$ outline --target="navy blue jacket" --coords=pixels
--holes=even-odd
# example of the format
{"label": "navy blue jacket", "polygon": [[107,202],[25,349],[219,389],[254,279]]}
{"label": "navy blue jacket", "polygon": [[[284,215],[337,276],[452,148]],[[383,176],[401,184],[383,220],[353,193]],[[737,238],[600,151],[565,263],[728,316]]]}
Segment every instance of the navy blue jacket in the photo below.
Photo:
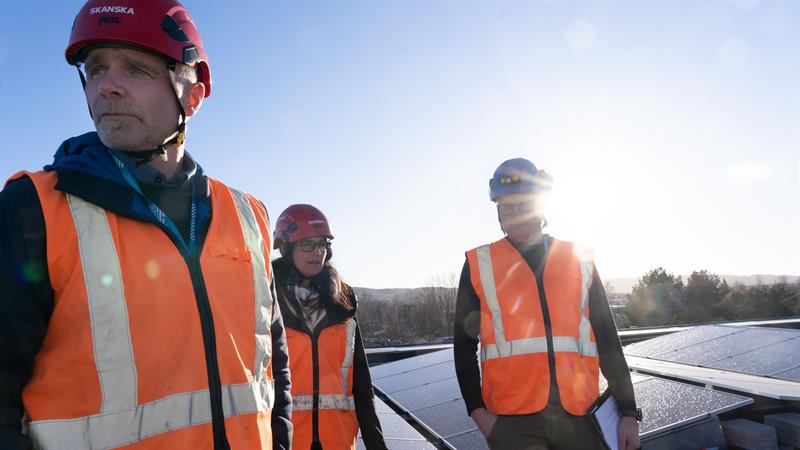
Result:
{"label": "navy blue jacket", "polygon": [[[23,416],[22,389],[31,378],[35,357],[43,341],[54,304],[54,294],[50,284],[47,265],[45,224],[39,198],[31,180],[25,176],[9,183],[0,193],[0,449],[27,449],[31,447],[29,439],[22,433],[21,424]],[[180,243],[182,239],[155,219],[141,196],[126,183],[106,148],[100,141],[96,133],[92,132],[66,140],[56,152],[53,163],[44,169],[58,174],[56,189],[77,196],[122,216],[158,225],[172,239],[187,261],[199,257],[212,213],[207,179],[199,167],[188,183],[193,183],[197,197],[198,251],[190,255]],[[274,318],[271,327],[273,352],[272,363],[276,392],[275,404],[272,414],[273,443],[275,448],[289,450],[291,446],[291,405],[288,349],[279,307],[275,301]],[[221,390],[215,352],[208,350],[215,347],[213,320],[205,293],[196,293],[205,346],[211,396],[215,449],[228,449],[222,414],[221,394],[215,399]],[[150,185],[146,192],[159,194],[159,188]],[[276,299],[274,284],[271,280],[272,300]],[[169,210],[154,198],[156,203],[169,215]]]}

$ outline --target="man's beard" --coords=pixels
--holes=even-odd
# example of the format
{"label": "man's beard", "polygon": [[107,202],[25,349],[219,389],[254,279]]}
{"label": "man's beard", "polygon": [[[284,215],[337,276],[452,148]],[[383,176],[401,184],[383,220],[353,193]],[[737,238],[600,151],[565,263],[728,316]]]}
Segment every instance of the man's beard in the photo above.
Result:
{"label": "man's beard", "polygon": [[[142,114],[134,108],[119,102],[111,102],[100,99],[96,102],[92,110],[96,129],[101,140],[105,146],[118,150],[127,151],[147,150],[158,145],[150,142],[148,128],[142,119]],[[113,117],[105,114],[122,114],[125,116]]]}

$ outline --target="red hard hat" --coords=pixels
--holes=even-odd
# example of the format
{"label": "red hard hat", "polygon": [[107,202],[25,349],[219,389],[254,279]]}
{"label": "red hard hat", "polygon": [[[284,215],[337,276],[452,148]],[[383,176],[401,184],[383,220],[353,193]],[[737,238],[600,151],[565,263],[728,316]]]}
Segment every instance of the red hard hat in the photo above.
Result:
{"label": "red hard hat", "polygon": [[283,211],[277,220],[273,238],[275,250],[279,248],[281,242],[289,244],[303,239],[315,237],[325,237],[329,239],[334,239],[330,230],[327,218],[320,210],[313,206],[308,204],[293,204]]}
{"label": "red hard hat", "polygon": [[87,47],[102,43],[136,47],[151,51],[169,58],[177,62],[196,67],[199,81],[205,85],[205,96],[209,97],[211,90],[211,79],[207,56],[198,30],[186,9],[176,0],[119,0],[114,2],[112,7],[107,0],[88,0],[76,16],[65,56],[69,64],[76,65],[80,63]]}

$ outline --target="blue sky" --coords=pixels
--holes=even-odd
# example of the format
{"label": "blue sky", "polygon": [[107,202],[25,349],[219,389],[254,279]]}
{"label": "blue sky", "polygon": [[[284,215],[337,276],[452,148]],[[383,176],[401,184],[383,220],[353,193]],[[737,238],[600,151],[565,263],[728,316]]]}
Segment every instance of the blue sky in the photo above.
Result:
{"label": "blue sky", "polygon": [[[550,203],[550,234],[593,247],[602,277],[636,277],[660,265],[677,274],[703,269],[722,274],[800,274],[800,6],[795,2],[722,1],[696,2],[457,2],[294,2],[185,0],[200,30],[211,60],[213,93],[190,123],[187,148],[210,175],[262,198],[274,220],[289,203],[314,203],[328,215],[333,227],[335,261],[352,284],[369,287],[410,287],[424,285],[436,277],[460,271],[465,250],[501,237],[494,209],[487,197],[488,178],[502,160],[522,155],[551,172],[557,182]],[[0,17],[0,177],[43,166],[62,140],[92,129],[76,72],[62,59],[72,21],[82,2],[4,0]]]}

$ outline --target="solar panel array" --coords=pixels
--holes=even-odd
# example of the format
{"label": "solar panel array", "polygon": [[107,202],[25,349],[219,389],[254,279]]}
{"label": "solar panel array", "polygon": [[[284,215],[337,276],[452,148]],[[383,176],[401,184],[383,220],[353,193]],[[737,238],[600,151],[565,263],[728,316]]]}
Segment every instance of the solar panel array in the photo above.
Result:
{"label": "solar panel array", "polygon": [[[487,448],[484,438],[468,415],[457,383],[451,350],[444,350],[373,367],[371,371],[374,385],[394,402],[442,438],[454,448],[467,450]],[[752,399],[733,394],[716,391],[654,377],[631,374],[637,403],[643,410],[645,418],[639,426],[643,439],[682,425],[752,403]],[[601,389],[605,389],[605,380],[601,380]]]}
{"label": "solar panel array", "polygon": [[[407,422],[380,399],[375,399],[376,410],[387,445],[391,450],[436,450],[435,446],[427,441],[422,435]],[[357,450],[366,450],[359,432],[359,437],[357,443]]]}
{"label": "solar panel array", "polygon": [[385,364],[371,368],[373,384],[399,405],[456,448],[486,448],[485,441],[472,420],[467,414],[455,376],[452,350],[444,350]]}
{"label": "solar panel array", "polygon": [[774,328],[742,327],[723,325],[706,325],[625,346],[625,354],[672,362],[794,381],[800,381],[800,330]]}

